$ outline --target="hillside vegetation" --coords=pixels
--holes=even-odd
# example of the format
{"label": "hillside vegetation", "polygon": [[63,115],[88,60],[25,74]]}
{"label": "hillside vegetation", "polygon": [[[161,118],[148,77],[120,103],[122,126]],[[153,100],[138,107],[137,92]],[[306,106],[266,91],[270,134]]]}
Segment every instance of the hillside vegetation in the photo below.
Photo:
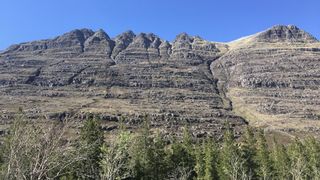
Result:
{"label": "hillside vegetation", "polygon": [[15,119],[1,147],[1,179],[33,180],[38,179],[58,179],[62,180],[81,179],[100,179],[104,180],[131,179],[157,180],[172,179],[190,180],[192,179],[205,180],[220,179],[224,180],[275,179],[289,179],[296,180],[320,178],[320,142],[311,137],[303,140],[296,139],[287,145],[278,144],[276,137],[271,144],[266,142],[265,133],[261,130],[247,129],[241,139],[236,139],[232,128],[225,129],[223,137],[219,140],[211,138],[197,139],[192,137],[187,125],[184,128],[182,137],[177,137],[156,131],[150,132],[150,121],[148,117],[144,117],[143,122],[139,130],[132,132],[120,121],[118,125],[120,130],[112,137],[105,138],[99,120],[94,118],[89,118],[81,123],[79,131],[72,122],[65,121],[61,122],[32,122],[21,117]]}

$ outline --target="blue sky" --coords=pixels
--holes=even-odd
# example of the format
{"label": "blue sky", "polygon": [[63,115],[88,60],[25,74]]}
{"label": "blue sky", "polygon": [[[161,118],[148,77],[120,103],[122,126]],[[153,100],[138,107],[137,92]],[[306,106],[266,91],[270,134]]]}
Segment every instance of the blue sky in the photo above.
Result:
{"label": "blue sky", "polygon": [[312,34],[320,40],[320,0],[0,0],[0,49],[5,49],[11,44],[34,40],[51,38],[77,28],[90,28],[94,30],[102,28],[112,37],[120,33],[130,29],[137,33],[142,32],[152,32],[167,40],[173,40],[178,33],[186,32],[192,35],[198,35],[208,40],[225,42],[258,32],[277,24],[294,24]]}

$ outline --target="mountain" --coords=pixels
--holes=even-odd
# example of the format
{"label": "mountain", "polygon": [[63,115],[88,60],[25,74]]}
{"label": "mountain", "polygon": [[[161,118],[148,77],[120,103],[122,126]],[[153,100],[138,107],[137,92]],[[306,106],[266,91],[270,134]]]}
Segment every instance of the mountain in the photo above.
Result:
{"label": "mountain", "polygon": [[181,133],[181,127],[189,123],[194,136],[220,136],[227,122],[239,133],[248,124],[265,128],[272,131],[279,131],[292,134],[307,133],[320,134],[320,120],[320,42],[308,33],[292,25],[287,26],[279,25],[259,33],[227,43],[210,42],[197,36],[191,36],[186,33],[179,34],[173,42],[169,42],[151,33],[134,34],[131,30],[111,38],[102,30],[95,31],[88,29],[74,30],[52,39],[29,42],[11,46],[0,54],[0,106],[3,124],[7,123],[17,111],[18,107],[22,107],[29,118],[62,119],[68,114],[80,119],[89,112],[103,119],[107,130],[117,129],[116,123],[123,114],[127,117],[125,121],[128,126],[134,129],[141,123],[141,117],[148,113],[152,120],[152,127],[161,129],[170,133]]}

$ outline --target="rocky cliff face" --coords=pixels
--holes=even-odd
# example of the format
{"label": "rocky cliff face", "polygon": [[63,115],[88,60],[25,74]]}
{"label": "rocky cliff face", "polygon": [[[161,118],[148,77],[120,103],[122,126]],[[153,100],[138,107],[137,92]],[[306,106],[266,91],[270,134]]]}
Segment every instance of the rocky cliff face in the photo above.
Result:
{"label": "rocky cliff face", "polygon": [[263,32],[257,34],[257,36],[255,37],[257,41],[262,42],[293,42],[298,43],[296,42],[305,43],[313,43],[317,42],[317,39],[310,34],[304,31],[293,25],[284,26],[280,25],[277,25]]}
{"label": "rocky cliff face", "polygon": [[240,40],[230,43],[230,50],[217,60],[212,63],[211,67],[214,77],[218,77],[218,87],[226,89],[228,97],[232,100],[234,112],[248,120],[252,125],[274,129],[280,129],[286,131],[293,131],[297,129],[304,131],[318,131],[320,127],[319,121],[320,100],[319,102],[320,92],[319,88],[320,84],[320,44],[314,37],[294,26],[276,26],[265,31]]}
{"label": "rocky cliff face", "polygon": [[11,46],[0,55],[0,86],[2,118],[4,123],[17,111],[18,107],[23,107],[29,117],[34,118],[42,117],[57,119],[62,118],[68,113],[80,118],[88,111],[104,119],[109,130],[116,128],[115,122],[122,115],[128,116],[126,123],[133,128],[139,124],[139,117],[146,113],[152,117],[152,127],[158,127],[169,132],[178,132],[185,123],[190,123],[195,136],[219,136],[226,122],[240,130],[248,121],[254,125],[284,130],[299,126],[305,130],[314,125],[318,125],[320,114],[319,90],[320,78],[320,44],[314,37],[294,26],[276,26],[263,32],[229,43],[216,43],[182,33],[171,43],[162,39],[155,35],[143,33],[136,35],[130,30],[112,39],[102,30],[96,32],[87,29],[75,30],[53,39],[30,42]]}

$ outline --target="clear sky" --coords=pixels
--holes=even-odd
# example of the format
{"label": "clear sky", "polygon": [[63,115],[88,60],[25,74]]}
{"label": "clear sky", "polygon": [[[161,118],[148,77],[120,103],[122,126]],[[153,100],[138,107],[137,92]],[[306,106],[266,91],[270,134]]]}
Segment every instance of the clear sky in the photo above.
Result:
{"label": "clear sky", "polygon": [[11,44],[34,40],[51,38],[77,28],[90,28],[94,30],[102,28],[112,37],[120,33],[130,29],[136,33],[143,32],[152,32],[167,40],[173,40],[178,33],[186,32],[192,35],[198,35],[208,40],[225,42],[258,32],[277,24],[294,24],[312,34],[320,40],[320,0],[0,0],[0,50],[6,48]]}

